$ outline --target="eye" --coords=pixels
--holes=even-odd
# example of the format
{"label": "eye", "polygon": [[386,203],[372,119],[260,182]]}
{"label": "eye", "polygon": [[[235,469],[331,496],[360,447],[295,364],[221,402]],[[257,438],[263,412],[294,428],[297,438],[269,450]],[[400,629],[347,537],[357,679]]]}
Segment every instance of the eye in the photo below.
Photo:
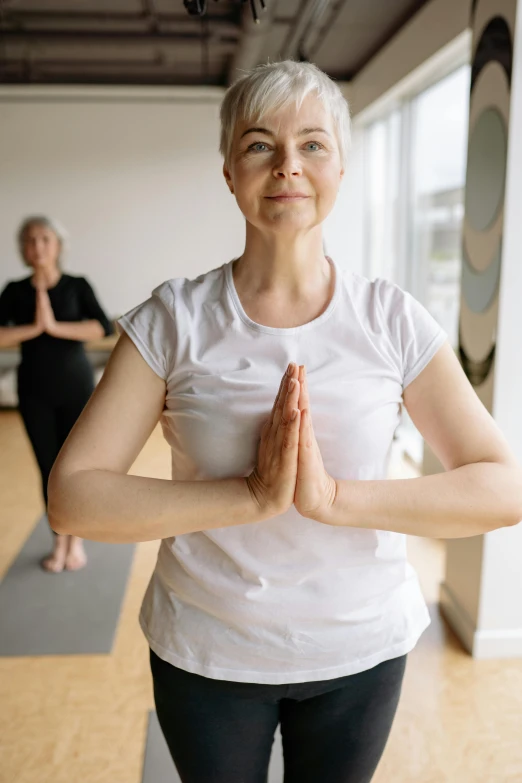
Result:
{"label": "eye", "polygon": [[314,141],[311,141],[306,143],[306,148],[310,148],[312,145],[315,149],[310,150],[313,151],[319,150],[323,148],[323,145],[318,142]]}
{"label": "eye", "polygon": [[[252,144],[247,147],[248,151],[258,152],[262,152],[268,149],[268,147],[266,143],[262,142],[259,141]],[[260,148],[265,148],[263,149],[258,149]]]}

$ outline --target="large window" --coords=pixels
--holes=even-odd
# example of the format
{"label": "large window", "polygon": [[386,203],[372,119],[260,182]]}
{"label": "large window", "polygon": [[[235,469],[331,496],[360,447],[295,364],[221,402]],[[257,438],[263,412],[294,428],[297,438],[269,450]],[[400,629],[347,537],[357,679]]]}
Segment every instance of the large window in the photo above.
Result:
{"label": "large window", "polygon": [[[457,346],[460,293],[462,220],[463,216],[469,103],[470,67],[465,65],[413,97],[403,101],[391,111],[366,127],[364,149],[365,195],[365,238],[364,245],[365,273],[369,278],[384,277],[397,283],[423,303],[448,334],[453,346]],[[404,411],[398,434],[403,449],[418,463],[422,462],[423,440]]]}
{"label": "large window", "polygon": [[425,305],[448,333],[455,346],[457,339],[461,254],[461,239],[466,161],[470,69],[467,64],[367,127],[365,134],[365,273],[372,279],[378,276],[393,280],[410,292]]}
{"label": "large window", "polygon": [[365,170],[366,180],[365,243],[367,269],[367,275],[372,279],[379,277],[396,280],[398,263],[397,253],[399,248],[397,232],[398,188],[399,183],[401,115],[399,111],[395,111],[382,120],[376,122],[370,126],[366,135],[364,155],[366,164]]}
{"label": "large window", "polygon": [[413,292],[448,333],[453,345],[457,346],[461,264],[461,233],[464,203],[468,119],[469,67],[465,66],[418,96],[412,106],[412,166],[411,263]]}

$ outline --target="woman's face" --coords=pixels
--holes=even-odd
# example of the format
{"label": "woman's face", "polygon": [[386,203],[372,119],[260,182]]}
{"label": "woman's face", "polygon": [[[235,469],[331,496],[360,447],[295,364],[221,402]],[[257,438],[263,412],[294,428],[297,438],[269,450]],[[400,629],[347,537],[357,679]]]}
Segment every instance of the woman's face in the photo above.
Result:
{"label": "woman's face", "polygon": [[23,247],[23,255],[26,262],[35,269],[42,268],[47,268],[57,264],[61,247],[60,241],[54,232],[50,229],[42,225],[36,224],[32,224],[26,230],[24,234]]}
{"label": "woman's face", "polygon": [[265,116],[255,123],[241,120],[235,128],[229,164],[224,166],[224,174],[230,189],[247,221],[259,229],[294,234],[307,231],[322,222],[333,207],[344,172],[332,119],[319,98],[310,94],[298,109],[292,105]]}

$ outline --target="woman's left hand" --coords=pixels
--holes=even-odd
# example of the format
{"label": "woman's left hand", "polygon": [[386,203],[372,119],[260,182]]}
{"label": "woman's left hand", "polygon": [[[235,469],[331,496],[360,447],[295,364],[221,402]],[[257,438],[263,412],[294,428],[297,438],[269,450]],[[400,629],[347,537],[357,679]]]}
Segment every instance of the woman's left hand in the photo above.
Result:
{"label": "woman's left hand", "polygon": [[301,413],[297,476],[294,504],[301,515],[322,522],[327,522],[329,517],[329,511],[334,503],[337,491],[336,481],[326,471],[324,467],[321,454],[315,437],[310,410],[310,404],[305,370],[304,366],[299,366],[300,393],[299,402],[299,409]]}
{"label": "woman's left hand", "polygon": [[56,330],[56,321],[50,300],[47,290],[39,289],[37,292],[37,308],[39,311],[41,322],[44,331],[50,335],[53,335]]}

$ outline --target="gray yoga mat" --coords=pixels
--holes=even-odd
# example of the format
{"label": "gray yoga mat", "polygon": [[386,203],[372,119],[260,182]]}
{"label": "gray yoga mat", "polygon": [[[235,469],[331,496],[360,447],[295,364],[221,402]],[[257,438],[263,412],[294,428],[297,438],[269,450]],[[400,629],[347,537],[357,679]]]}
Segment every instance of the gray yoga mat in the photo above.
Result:
{"label": "gray yoga mat", "polygon": [[52,548],[52,536],[45,515],[38,523],[0,585],[0,656],[68,655],[77,654],[108,654],[111,650],[135,548],[132,544],[116,545],[85,541],[88,565],[78,572],[47,573],[41,569],[39,562]]}
{"label": "gray yoga mat", "polygon": [[[149,712],[149,718],[143,770],[142,783],[181,783],[179,776],[172,761],[155,712]],[[280,732],[278,728],[275,736],[268,776],[268,783],[283,783],[283,756]]]}

